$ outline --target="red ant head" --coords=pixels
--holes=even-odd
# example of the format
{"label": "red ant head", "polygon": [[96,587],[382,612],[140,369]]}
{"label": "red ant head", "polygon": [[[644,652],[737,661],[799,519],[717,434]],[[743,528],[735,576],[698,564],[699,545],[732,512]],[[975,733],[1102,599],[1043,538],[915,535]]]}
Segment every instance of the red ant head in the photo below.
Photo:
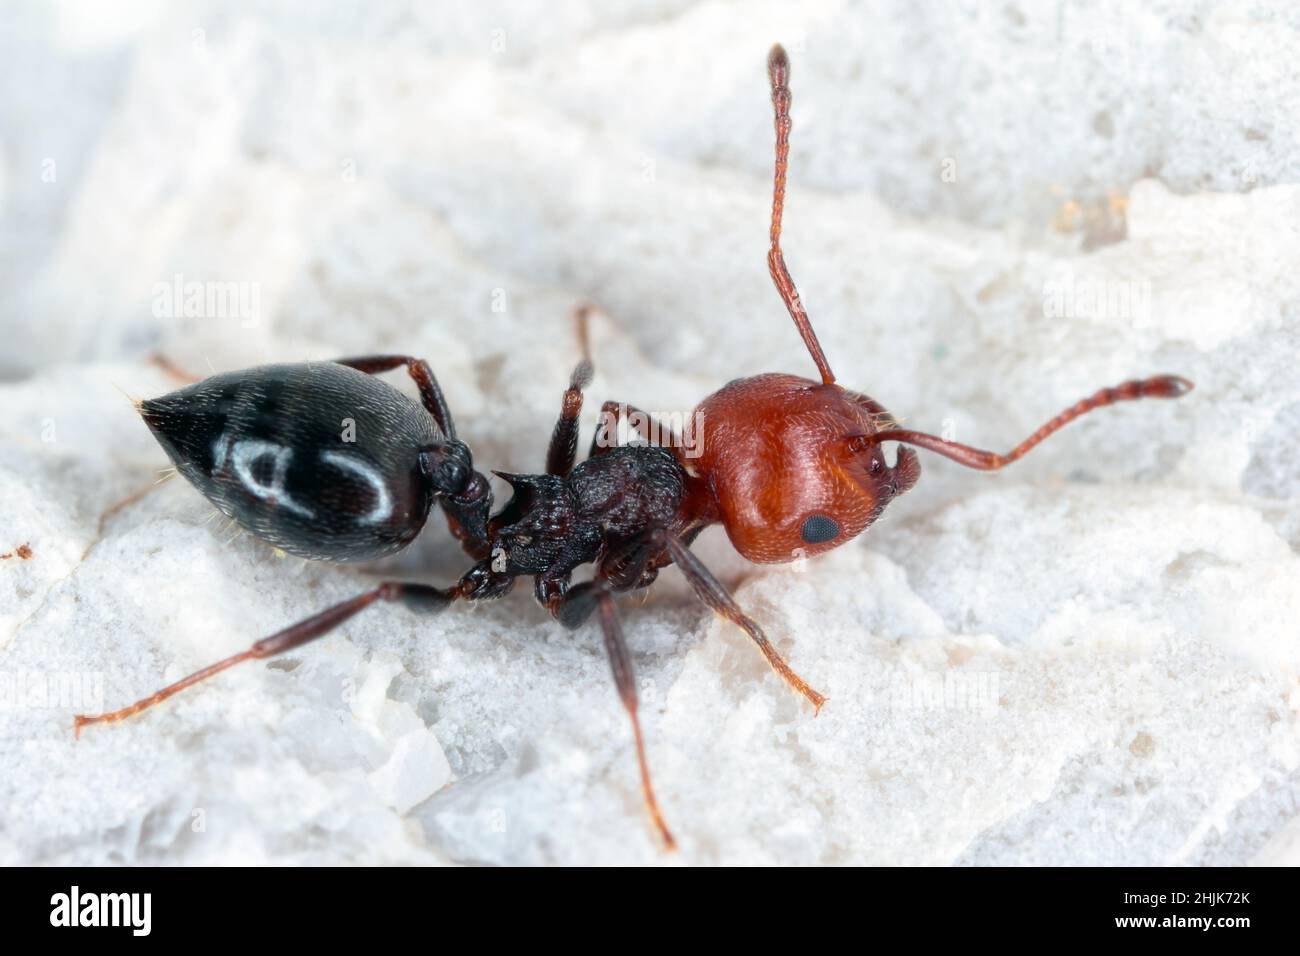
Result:
{"label": "red ant head", "polygon": [[[699,405],[704,444],[697,458],[681,461],[700,491],[687,510],[693,525],[722,521],[735,548],[750,561],[774,564],[824,552],[854,538],[878,518],[889,501],[913,487],[921,472],[918,458],[910,446],[925,448],[973,469],[996,470],[1018,459],[1048,436],[1082,414],[1115,402],[1147,398],[1178,398],[1193,388],[1185,378],[1166,375],[1131,381],[1098,392],[1062,412],[1004,456],[917,431],[900,429],[886,410],[869,397],[838,386],[785,262],[780,242],[791,129],[790,64],[779,45],[770,52],[768,67],[775,117],[776,155],[768,263],[772,279],[821,377],[820,382],[780,373],[735,380]],[[880,445],[898,443],[897,463],[889,467]]]}
{"label": "red ant head", "polygon": [[911,449],[900,447],[896,465],[889,466],[878,443],[865,437],[895,425],[888,413],[871,399],[833,384],[819,383],[791,375],[768,374],[734,381],[705,400],[698,409],[703,433],[701,453],[690,468],[709,485],[718,514],[735,548],[749,560],[759,563],[785,562],[827,551],[857,536],[878,517],[890,500],[912,488],[920,474],[919,460]]}
{"label": "red ant head", "polygon": [[[707,489],[708,517],[722,521],[737,551],[754,562],[781,562],[826,551],[858,535],[877,518],[891,499],[911,488],[921,473],[918,459],[908,445],[929,449],[973,469],[994,470],[1016,460],[1053,432],[1080,415],[1113,402],[1147,398],[1176,398],[1190,391],[1192,383],[1178,376],[1158,376],[1104,389],[1064,411],[1007,454],[999,455],[924,433],[900,429],[884,409],[868,397],[839,387],[786,265],[780,243],[791,130],[790,64],[783,48],[775,46],[768,57],[768,71],[775,118],[776,148],[768,267],[777,289],[821,377],[821,383],[789,375],[770,374],[734,381],[702,403],[704,446],[696,463],[683,462]],[[899,442],[898,463],[889,468],[880,449],[882,442]]]}
{"label": "red ant head", "polygon": [[788,156],[790,91],[788,87],[789,63],[780,46],[773,48],[768,63],[776,121],[777,145],[769,270],[821,375],[821,383],[791,375],[769,374],[734,381],[704,401],[699,409],[704,438],[700,458],[687,467],[708,484],[710,504],[737,550],[750,561],[766,563],[784,562],[826,551],[857,536],[877,518],[891,499],[911,488],[921,473],[916,454],[903,448],[892,469],[871,436],[895,425],[886,411],[869,397],[838,387],[787,270],[779,244]]}

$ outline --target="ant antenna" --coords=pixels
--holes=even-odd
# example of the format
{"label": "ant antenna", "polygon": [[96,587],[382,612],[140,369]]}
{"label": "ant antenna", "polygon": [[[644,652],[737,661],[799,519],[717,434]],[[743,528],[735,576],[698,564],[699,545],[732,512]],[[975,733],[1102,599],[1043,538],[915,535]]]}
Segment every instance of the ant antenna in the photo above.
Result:
{"label": "ant antenna", "polygon": [[988,471],[1000,469],[1022,457],[1049,436],[1073,420],[1091,411],[1117,402],[1151,398],[1171,399],[1181,397],[1193,389],[1193,382],[1178,376],[1158,376],[1152,378],[1128,381],[1115,387],[1102,389],[1063,411],[1007,454],[1002,455],[945,440],[937,436],[903,429],[893,429],[856,437],[872,444],[888,441],[895,441],[931,450],[969,468]]}
{"label": "ant antenna", "polygon": [[769,268],[774,282],[825,384],[833,384],[835,379],[785,264],[780,244],[780,237],[789,150],[791,92],[788,85],[790,66],[786,51],[778,44],[772,48],[768,58],[768,70],[775,114],[776,148],[774,187],[770,233]]}

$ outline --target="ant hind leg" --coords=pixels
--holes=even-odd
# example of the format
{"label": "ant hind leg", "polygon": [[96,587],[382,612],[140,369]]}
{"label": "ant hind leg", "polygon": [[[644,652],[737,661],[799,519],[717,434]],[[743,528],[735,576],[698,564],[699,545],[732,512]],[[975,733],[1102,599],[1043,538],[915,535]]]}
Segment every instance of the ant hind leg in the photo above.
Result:
{"label": "ant hind leg", "polygon": [[372,375],[392,370],[404,366],[418,387],[422,403],[438,425],[443,434],[452,439],[456,438],[455,425],[448,406],[430,366],[425,360],[403,355],[375,355],[339,359],[333,360],[338,364]]}
{"label": "ant hind leg", "polygon": [[376,601],[398,601],[417,611],[432,614],[441,611],[457,598],[466,595],[463,583],[447,589],[402,582],[383,582],[373,589],[334,606],[258,641],[246,650],[223,659],[188,676],[129,706],[116,711],[94,716],[76,715],[75,731],[78,738],[83,727],[89,724],[115,722],[140,712],[218,673],[246,660],[271,657],[307,643],[326,634]]}
{"label": "ant hind leg", "polygon": [[593,306],[586,302],[574,310],[575,328],[582,358],[572,372],[569,385],[563,396],[561,414],[554,427],[548,448],[546,467],[546,474],[563,477],[569,474],[576,460],[578,441],[578,419],[583,403],[583,389],[590,384],[594,370],[590,352],[589,322],[591,314],[597,310]]}

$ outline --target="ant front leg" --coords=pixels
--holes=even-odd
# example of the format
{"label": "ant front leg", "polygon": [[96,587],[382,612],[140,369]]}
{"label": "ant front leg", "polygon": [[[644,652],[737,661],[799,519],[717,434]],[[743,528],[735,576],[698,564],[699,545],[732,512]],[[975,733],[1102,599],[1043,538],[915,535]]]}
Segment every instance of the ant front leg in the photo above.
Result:
{"label": "ant front leg", "polygon": [[793,689],[809,700],[817,714],[827,698],[813,689],[797,675],[771,644],[759,625],[744,613],[724,587],[683,542],[670,539],[667,544],[668,552],[701,599],[716,613],[742,628],[761,651],[774,671]]}
{"label": "ant front leg", "polygon": [[400,602],[413,610],[424,613],[440,612],[456,599],[467,595],[467,585],[464,580],[448,590],[425,585],[400,582],[383,582],[373,589],[325,610],[257,642],[244,651],[226,658],[204,668],[123,709],[95,716],[75,716],[75,730],[78,738],[83,727],[89,724],[115,722],[145,710],[204,680],[246,660],[271,657],[307,643],[326,634],[376,601]]}

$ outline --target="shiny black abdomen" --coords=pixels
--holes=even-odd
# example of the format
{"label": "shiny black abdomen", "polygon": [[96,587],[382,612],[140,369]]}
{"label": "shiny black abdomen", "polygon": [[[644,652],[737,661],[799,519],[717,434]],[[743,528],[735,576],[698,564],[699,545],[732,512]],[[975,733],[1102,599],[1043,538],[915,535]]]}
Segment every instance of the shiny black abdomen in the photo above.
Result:
{"label": "shiny black abdomen", "polygon": [[332,362],[272,365],[221,374],[140,405],[142,416],[182,474],[227,515],[256,536],[292,554],[311,559],[338,561],[370,560],[399,550],[415,538],[426,520],[432,499],[430,485],[420,469],[419,452],[445,440],[435,422],[421,405],[378,378]]}

